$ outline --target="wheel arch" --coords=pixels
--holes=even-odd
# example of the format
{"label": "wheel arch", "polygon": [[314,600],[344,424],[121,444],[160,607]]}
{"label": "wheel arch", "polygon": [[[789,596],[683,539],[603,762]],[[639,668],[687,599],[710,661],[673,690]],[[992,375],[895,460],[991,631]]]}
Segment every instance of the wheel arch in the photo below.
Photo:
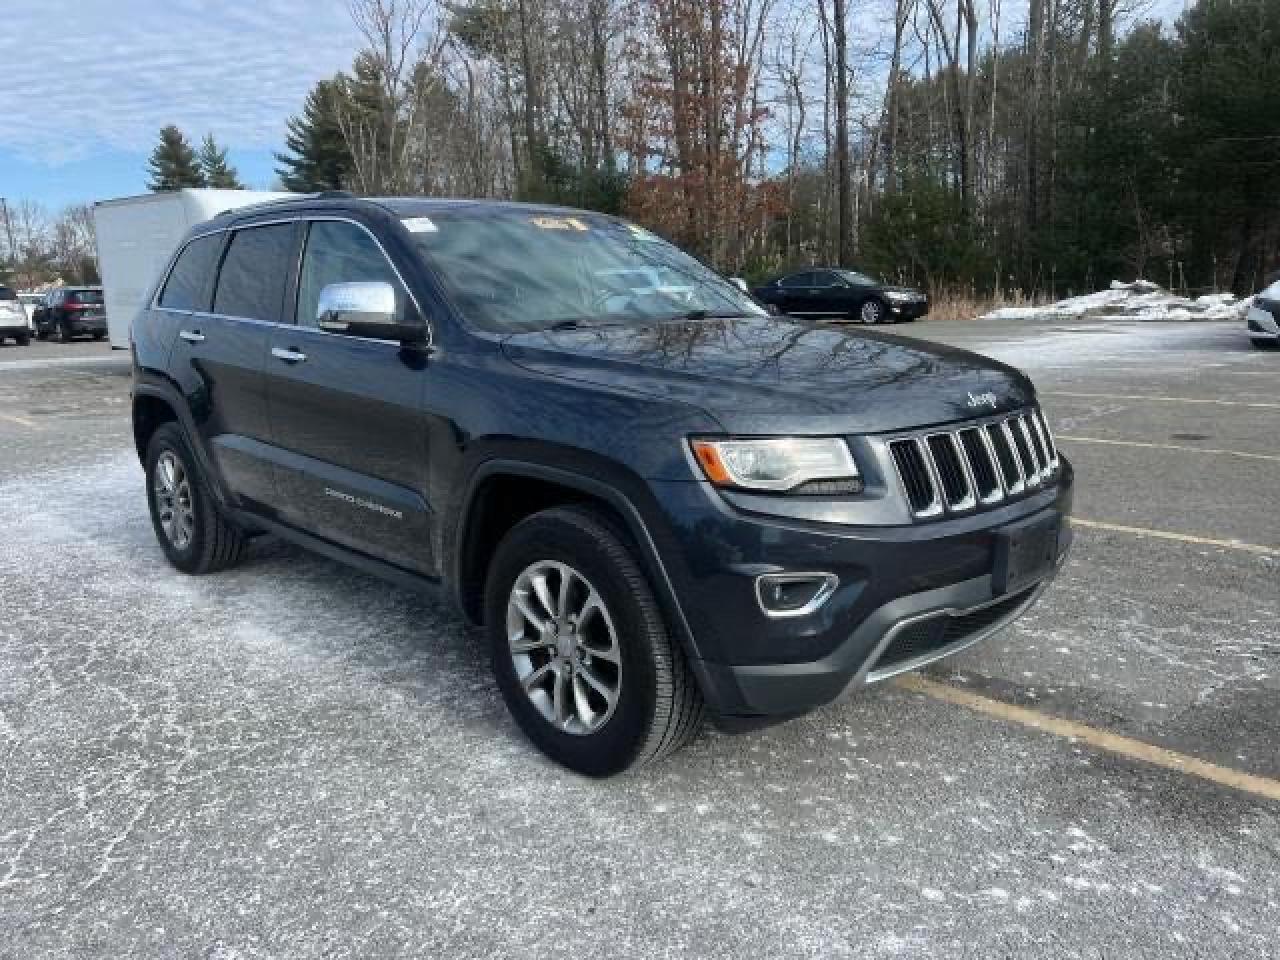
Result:
{"label": "wheel arch", "polygon": [[[593,475],[533,461],[499,458],[483,461],[472,474],[462,501],[454,536],[452,580],[455,599],[464,616],[473,626],[482,624],[484,578],[497,545],[508,530],[525,517],[552,506],[574,503],[593,505],[609,518],[636,552],[637,559],[648,577],[670,629],[678,638],[702,686],[700,665],[695,642],[645,515],[618,483],[608,481],[609,468],[602,474]],[[509,496],[517,487],[524,499]]]}
{"label": "wheel arch", "polygon": [[160,375],[152,374],[135,382],[132,392],[132,425],[135,447],[140,462],[145,462],[147,447],[156,429],[165,422],[176,422],[184,431],[189,445],[208,486],[219,503],[224,506],[231,505],[221,475],[203,444],[199,442],[200,434],[178,389]]}

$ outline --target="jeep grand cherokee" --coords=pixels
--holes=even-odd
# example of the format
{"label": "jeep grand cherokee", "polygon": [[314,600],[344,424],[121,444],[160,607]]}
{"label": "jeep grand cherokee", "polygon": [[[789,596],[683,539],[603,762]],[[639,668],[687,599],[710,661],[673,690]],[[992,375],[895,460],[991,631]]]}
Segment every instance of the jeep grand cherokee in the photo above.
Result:
{"label": "jeep grand cherokee", "polygon": [[[171,564],[188,573],[209,573],[237,562],[250,536],[267,531],[400,583],[446,589],[467,621],[486,630],[497,684],[519,727],[552,758],[584,774],[607,775],[665,755],[688,741],[708,711],[722,726],[744,730],[799,715],[865,685],[962,649],[1022,614],[1050,581],[1067,550],[1072,477],[1023,374],[978,355],[871,331],[851,332],[768,315],[748,295],[652,233],[613,217],[559,208],[493,202],[317,197],[237,210],[200,225],[183,241],[134,324],[133,427],[156,535]],[[636,270],[665,280],[635,284]]]}

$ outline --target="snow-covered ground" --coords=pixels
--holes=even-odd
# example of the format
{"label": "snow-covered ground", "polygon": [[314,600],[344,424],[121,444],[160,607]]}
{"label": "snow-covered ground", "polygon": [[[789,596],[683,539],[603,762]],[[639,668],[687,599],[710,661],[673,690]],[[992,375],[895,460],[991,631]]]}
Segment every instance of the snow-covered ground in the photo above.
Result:
{"label": "snow-covered ground", "polygon": [[1152,321],[1234,320],[1243,318],[1251,300],[1239,300],[1231,293],[1212,294],[1194,298],[1177,296],[1148,281],[1138,280],[1131,283],[1113,281],[1107,290],[1062,300],[1045,306],[1025,306],[1000,308],[986,315],[986,319],[1065,320],[1089,316],[1101,316],[1127,320]]}

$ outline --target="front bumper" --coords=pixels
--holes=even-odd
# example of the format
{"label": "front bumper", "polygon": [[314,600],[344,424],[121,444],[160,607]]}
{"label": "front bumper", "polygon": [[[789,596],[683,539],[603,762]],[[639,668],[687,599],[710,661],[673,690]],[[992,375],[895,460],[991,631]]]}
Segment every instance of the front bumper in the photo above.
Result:
{"label": "front bumper", "polygon": [[1247,326],[1250,336],[1256,340],[1280,340],[1280,309],[1267,309],[1255,306],[1250,308],[1247,314]]}
{"label": "front bumper", "polygon": [[928,313],[929,305],[927,301],[896,303],[889,301],[888,306],[890,315],[894,318],[900,320],[912,320],[920,318]]}
{"label": "front bumper", "polygon": [[31,328],[25,324],[9,324],[0,325],[0,338],[6,338],[29,337],[31,334]]}
{"label": "front bumper", "polygon": [[[1001,527],[1054,511],[1065,519],[1071,514],[1073,475],[1066,458],[1055,486],[1003,507],[957,519],[883,528],[853,528],[744,514],[698,483],[666,483],[658,498],[677,528],[661,552],[695,646],[695,668],[709,704],[726,726],[754,726],[803,714],[853,689],[959,651],[1007,624],[1035,601],[1064,561],[1072,535],[1064,522],[1055,565],[1045,578],[1010,595],[997,594],[994,584],[995,555]],[[753,585],[760,574],[816,570],[837,575],[840,584],[827,602],[809,615],[785,618],[767,617],[756,598]],[[673,554],[671,543],[687,545]]]}

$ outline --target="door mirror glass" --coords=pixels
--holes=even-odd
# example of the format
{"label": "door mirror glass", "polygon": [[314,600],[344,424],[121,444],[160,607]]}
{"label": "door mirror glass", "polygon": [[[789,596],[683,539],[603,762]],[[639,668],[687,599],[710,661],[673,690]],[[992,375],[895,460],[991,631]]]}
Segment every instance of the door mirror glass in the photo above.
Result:
{"label": "door mirror glass", "polygon": [[332,333],[402,341],[421,339],[422,325],[403,323],[398,319],[395,288],[389,283],[363,281],[335,283],[323,286],[318,298],[316,322],[319,329]]}
{"label": "door mirror glass", "polygon": [[742,278],[737,276],[728,278],[730,283],[744,293],[749,293],[750,291],[747,282]]}

